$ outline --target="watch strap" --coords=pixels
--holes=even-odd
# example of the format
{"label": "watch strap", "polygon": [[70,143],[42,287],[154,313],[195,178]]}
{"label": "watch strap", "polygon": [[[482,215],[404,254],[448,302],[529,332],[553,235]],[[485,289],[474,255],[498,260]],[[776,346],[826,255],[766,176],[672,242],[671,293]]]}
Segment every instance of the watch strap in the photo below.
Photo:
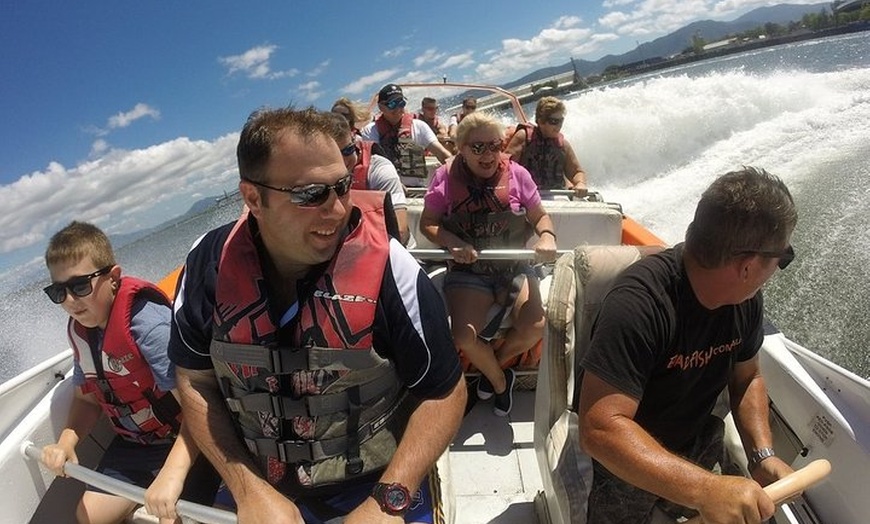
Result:
{"label": "watch strap", "polygon": [[748,470],[751,471],[755,469],[762,461],[768,458],[775,456],[775,451],[771,448],[767,447],[755,450],[750,454],[748,462]]}

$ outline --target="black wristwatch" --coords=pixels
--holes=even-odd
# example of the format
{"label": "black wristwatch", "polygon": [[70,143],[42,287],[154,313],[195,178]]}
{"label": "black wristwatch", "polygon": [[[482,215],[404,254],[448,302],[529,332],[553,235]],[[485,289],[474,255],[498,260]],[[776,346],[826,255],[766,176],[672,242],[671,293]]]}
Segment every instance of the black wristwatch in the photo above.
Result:
{"label": "black wristwatch", "polygon": [[388,484],[379,482],[374,485],[371,496],[379,505],[382,511],[390,515],[397,516],[403,516],[409,509],[411,502],[411,497],[408,488],[398,483],[392,483]]}

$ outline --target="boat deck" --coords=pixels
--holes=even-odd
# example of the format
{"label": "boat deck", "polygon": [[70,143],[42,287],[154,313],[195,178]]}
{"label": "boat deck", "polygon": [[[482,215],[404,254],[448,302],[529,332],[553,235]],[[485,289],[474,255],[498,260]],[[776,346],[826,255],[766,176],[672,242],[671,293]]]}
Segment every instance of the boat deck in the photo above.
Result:
{"label": "boat deck", "polygon": [[542,482],[535,456],[533,437],[534,409],[534,391],[514,391],[514,402],[512,410],[508,417],[499,417],[492,414],[492,401],[478,401],[467,415],[450,449],[450,475],[456,508],[455,522],[466,524],[496,523],[501,524],[528,524],[537,522],[534,507],[534,497],[542,489]]}

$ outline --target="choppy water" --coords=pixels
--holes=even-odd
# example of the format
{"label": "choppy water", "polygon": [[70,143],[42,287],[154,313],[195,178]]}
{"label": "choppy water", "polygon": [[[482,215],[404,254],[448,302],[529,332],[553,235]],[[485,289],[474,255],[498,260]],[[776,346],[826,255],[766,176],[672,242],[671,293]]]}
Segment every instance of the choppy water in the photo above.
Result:
{"label": "choppy water", "polygon": [[[790,338],[863,377],[870,377],[870,271],[870,186],[870,39],[870,35],[860,34],[763,49],[657,73],[577,94],[567,100],[568,114],[563,132],[571,140],[589,176],[590,185],[671,244],[681,240],[701,193],[717,175],[745,164],[763,167],[783,178],[796,198],[800,219],[792,241],[799,256],[786,271],[779,272],[766,287],[767,316]],[[0,383],[65,347],[63,313],[40,293],[46,277],[33,268],[0,280],[0,292],[7,296],[0,306]],[[118,258],[126,273],[156,280],[183,261],[187,249],[200,234],[237,216],[238,206],[225,206],[118,250]]]}

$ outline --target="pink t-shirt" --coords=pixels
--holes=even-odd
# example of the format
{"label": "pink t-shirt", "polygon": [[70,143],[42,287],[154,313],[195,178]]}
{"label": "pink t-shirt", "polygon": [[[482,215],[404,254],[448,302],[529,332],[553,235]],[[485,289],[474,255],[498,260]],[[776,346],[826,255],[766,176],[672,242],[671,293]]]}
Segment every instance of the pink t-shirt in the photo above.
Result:
{"label": "pink t-shirt", "polygon": [[[537,186],[528,170],[514,161],[510,161],[510,168],[509,175],[510,179],[509,198],[511,209],[516,212],[522,209],[529,210],[537,207],[541,202]],[[424,204],[427,209],[446,215],[450,213],[450,203],[448,197],[448,163],[439,167],[433,175],[424,198]],[[457,157],[456,161],[460,161]]]}

